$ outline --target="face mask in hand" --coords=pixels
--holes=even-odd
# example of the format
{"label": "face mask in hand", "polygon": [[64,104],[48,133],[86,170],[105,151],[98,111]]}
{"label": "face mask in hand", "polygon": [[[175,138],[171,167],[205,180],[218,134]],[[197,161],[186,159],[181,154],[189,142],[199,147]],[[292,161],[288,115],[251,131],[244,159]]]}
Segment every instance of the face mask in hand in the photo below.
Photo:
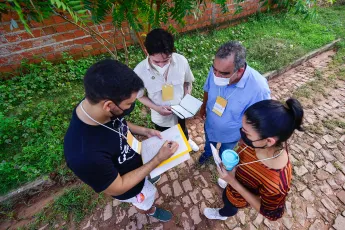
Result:
{"label": "face mask in hand", "polygon": [[164,75],[164,74],[168,68],[170,64],[171,63],[166,64],[165,66],[161,67],[157,65],[153,64],[152,65],[159,73],[160,75]]}
{"label": "face mask in hand", "polygon": [[217,77],[214,73],[213,71],[214,83],[218,86],[225,86],[229,85],[230,81],[230,80],[234,75],[236,72],[232,75],[231,74],[230,78],[225,78]]}

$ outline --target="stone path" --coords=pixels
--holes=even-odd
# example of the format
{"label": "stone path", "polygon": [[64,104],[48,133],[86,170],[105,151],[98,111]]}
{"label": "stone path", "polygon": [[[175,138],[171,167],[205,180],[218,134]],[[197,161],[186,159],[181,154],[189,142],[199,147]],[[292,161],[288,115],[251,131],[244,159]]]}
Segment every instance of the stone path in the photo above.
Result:
{"label": "stone path", "polygon": [[[100,208],[81,224],[81,229],[122,229],[126,230],[141,229],[215,229],[233,229],[237,230],[246,229],[250,230],[259,229],[307,229],[311,230],[334,229],[338,230],[345,229],[345,130],[335,125],[334,129],[324,124],[336,120],[345,122],[345,81],[337,81],[337,87],[332,90],[327,90],[326,97],[316,94],[311,101],[305,100],[305,123],[308,131],[312,127],[319,126],[318,132],[309,131],[296,133],[290,141],[290,159],[293,165],[294,173],[292,187],[286,203],[286,211],[283,218],[276,222],[270,222],[251,208],[241,209],[236,216],[224,221],[214,221],[208,220],[202,215],[204,207],[221,207],[221,189],[216,185],[217,171],[212,163],[201,166],[196,163],[201,152],[192,154],[192,159],[165,173],[157,186],[158,191],[156,204],[171,210],[174,215],[173,220],[167,223],[161,223],[136,212],[135,208],[122,204],[115,200],[110,202],[105,207]],[[291,96],[293,92],[305,84],[315,80],[315,68],[327,75],[332,70],[327,68],[334,53],[330,51],[319,56],[269,82],[273,97],[278,100],[283,100]],[[203,120],[196,118],[188,122],[190,134],[203,150],[204,142]]]}

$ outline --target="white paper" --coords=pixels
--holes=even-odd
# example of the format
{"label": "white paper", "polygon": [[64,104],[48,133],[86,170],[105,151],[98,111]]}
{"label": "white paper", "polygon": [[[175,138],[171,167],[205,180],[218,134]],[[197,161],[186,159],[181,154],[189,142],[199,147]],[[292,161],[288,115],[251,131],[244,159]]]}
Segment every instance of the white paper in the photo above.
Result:
{"label": "white paper", "polygon": [[191,94],[186,94],[185,96],[180,103],[180,105],[194,115],[197,113],[200,108],[202,104],[202,102],[196,98],[190,95]]}
{"label": "white paper", "polygon": [[210,144],[212,152],[213,158],[217,166],[220,167],[220,163],[222,162],[219,156],[219,153],[217,149],[211,144]]}
{"label": "white paper", "polygon": [[165,172],[174,167],[190,159],[190,154],[188,153],[162,166],[155,169],[150,173],[150,177],[153,178],[160,175]]}
{"label": "white paper", "polygon": [[[178,125],[176,125],[163,132],[161,132],[162,140],[157,137],[152,137],[142,142],[142,148],[141,152],[142,158],[144,164],[150,161],[158,152],[162,146],[166,141],[173,141],[178,142],[179,146],[177,150],[172,157],[173,157],[190,149],[189,143],[187,141],[188,147],[184,141],[184,134],[179,131]],[[184,155],[179,157],[168,163],[158,167],[150,173],[151,178],[159,175],[172,168],[185,161],[190,158],[189,152]]]}
{"label": "white paper", "polygon": [[194,97],[188,94],[186,94],[184,98],[182,100],[179,105],[171,106],[172,108],[172,112],[182,119],[185,119],[193,117],[198,111],[200,108],[202,104],[202,102]]}
{"label": "white paper", "polygon": [[174,105],[176,106],[171,106],[172,110],[172,112],[173,112],[179,117],[182,119],[186,119],[194,116],[194,114],[191,114],[191,113],[187,111],[179,105]]}

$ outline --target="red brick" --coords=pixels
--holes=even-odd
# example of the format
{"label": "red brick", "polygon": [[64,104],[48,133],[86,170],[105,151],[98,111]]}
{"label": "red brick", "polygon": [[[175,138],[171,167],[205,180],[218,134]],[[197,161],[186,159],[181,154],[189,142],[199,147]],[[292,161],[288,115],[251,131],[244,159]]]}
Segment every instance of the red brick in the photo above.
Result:
{"label": "red brick", "polygon": [[99,49],[103,47],[103,45],[98,42],[92,44],[93,49]]}
{"label": "red brick", "polygon": [[48,17],[50,18],[44,19],[43,24],[45,26],[49,26],[55,24],[54,18],[52,17]]}
{"label": "red brick", "polygon": [[41,57],[37,57],[35,58],[30,60],[31,63],[38,63],[42,62],[42,58]]}
{"label": "red brick", "polygon": [[55,26],[55,28],[58,33],[65,32],[67,29],[65,25],[64,24],[60,24],[60,25]]}
{"label": "red brick", "polygon": [[55,59],[55,54],[53,53],[49,53],[51,54],[46,54],[45,57],[47,60],[51,60]]}
{"label": "red brick", "polygon": [[[0,72],[6,73],[7,72],[12,72],[15,70],[12,68],[12,64],[11,66],[1,66],[0,68]],[[2,79],[2,76],[1,77]]]}
{"label": "red brick", "polygon": [[63,34],[63,35],[65,39],[65,40],[74,39],[75,37],[75,36],[73,32],[71,32],[67,33]]}
{"label": "red brick", "polygon": [[90,35],[90,37],[83,38],[83,41],[88,44],[95,42],[94,37],[93,39]]}
{"label": "red brick", "polygon": [[0,66],[8,62],[8,58],[6,57],[0,57]]}
{"label": "red brick", "polygon": [[100,50],[92,50],[91,53],[93,55],[99,55],[100,54]]}
{"label": "red brick", "polygon": [[67,30],[70,31],[78,29],[78,27],[71,23],[67,23],[66,26]]}
{"label": "red brick", "polygon": [[13,42],[20,41],[21,40],[19,36],[16,34],[5,34],[5,38],[6,38],[8,42]]}
{"label": "red brick", "polygon": [[73,46],[70,50],[70,52],[74,54],[83,52],[83,50],[82,46]]}
{"label": "red brick", "polygon": [[73,41],[75,45],[76,44],[85,44],[84,39],[80,38],[82,39],[76,39]]}
{"label": "red brick", "polygon": [[42,50],[44,54],[47,53],[53,52],[54,50],[55,49],[51,46],[45,46],[47,47],[43,47]]}
{"label": "red brick", "polygon": [[78,59],[78,58],[82,58],[83,56],[83,54],[81,53],[76,53],[71,55],[73,55],[73,57],[74,57]]}
{"label": "red brick", "polygon": [[60,53],[56,52],[58,53],[55,53],[55,60],[63,59],[62,58],[62,53],[59,52]]}
{"label": "red brick", "polygon": [[114,28],[113,24],[106,24],[102,27],[104,27],[104,31],[114,30]]}
{"label": "red brick", "polygon": [[65,40],[64,36],[62,35],[64,34],[61,34],[53,36],[53,40],[54,38],[56,42],[59,42]]}
{"label": "red brick", "polygon": [[28,59],[32,57],[33,55],[31,51],[24,51],[26,52],[22,52],[21,54],[23,58],[27,58]]}
{"label": "red brick", "polygon": [[24,41],[22,42],[21,42],[17,45],[15,46],[19,47],[19,49],[23,50],[28,49],[33,47],[33,42],[31,41]]}
{"label": "red brick", "polygon": [[39,22],[33,21],[34,20],[30,21],[30,27],[33,28],[38,28],[43,26],[43,24]]}
{"label": "red brick", "polygon": [[68,41],[66,42],[65,42],[61,45],[65,46],[69,46],[74,45],[74,41]]}
{"label": "red brick", "polygon": [[55,28],[53,26],[50,26],[42,28],[45,34],[45,35],[49,35],[57,33],[56,32]]}
{"label": "red brick", "polygon": [[59,24],[60,23],[66,22],[67,21],[62,18],[58,16],[53,16],[53,21],[54,19],[55,23]]}
{"label": "red brick", "polygon": [[13,55],[9,57],[8,58],[8,62],[10,62],[10,64],[17,63],[19,63],[25,56],[24,57],[23,53],[19,54]]}
{"label": "red brick", "polygon": [[31,52],[33,55],[34,56],[39,56],[43,54],[44,54],[43,49],[41,48],[38,48],[31,50]]}
{"label": "red brick", "polygon": [[76,30],[74,33],[75,37],[80,37],[85,36],[85,32],[81,30]]}
{"label": "red brick", "polygon": [[83,48],[85,51],[89,51],[93,49],[91,45],[84,45]]}
{"label": "red brick", "polygon": [[31,31],[34,36],[35,37],[39,37],[43,36],[43,31],[40,29],[35,29],[37,30],[33,30]]}
{"label": "red brick", "polygon": [[17,36],[20,37],[20,40],[25,40],[33,38],[34,37],[25,31],[24,31],[20,33],[17,33]]}

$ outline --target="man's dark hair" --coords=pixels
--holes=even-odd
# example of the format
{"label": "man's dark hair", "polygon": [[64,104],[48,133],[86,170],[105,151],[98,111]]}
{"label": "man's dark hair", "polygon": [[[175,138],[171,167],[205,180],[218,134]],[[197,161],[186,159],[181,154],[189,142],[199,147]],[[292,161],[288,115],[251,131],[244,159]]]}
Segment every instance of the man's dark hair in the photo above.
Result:
{"label": "man's dark hair", "polygon": [[174,39],[172,34],[160,28],[157,28],[148,33],[144,44],[149,55],[157,54],[162,53],[169,55],[173,53],[175,48],[174,47]]}
{"label": "man's dark hair", "polygon": [[221,46],[217,51],[216,53],[216,57],[221,59],[225,59],[232,55],[234,55],[235,72],[236,71],[244,66],[245,68],[246,56],[246,50],[245,48],[240,42],[236,41],[229,41]]}
{"label": "man's dark hair", "polygon": [[116,60],[107,59],[98,62],[92,65],[87,71],[84,78],[85,97],[92,103],[96,104],[102,100],[110,100],[118,104],[127,99],[131,97],[132,93],[137,92],[145,86],[143,82],[132,69]]}

